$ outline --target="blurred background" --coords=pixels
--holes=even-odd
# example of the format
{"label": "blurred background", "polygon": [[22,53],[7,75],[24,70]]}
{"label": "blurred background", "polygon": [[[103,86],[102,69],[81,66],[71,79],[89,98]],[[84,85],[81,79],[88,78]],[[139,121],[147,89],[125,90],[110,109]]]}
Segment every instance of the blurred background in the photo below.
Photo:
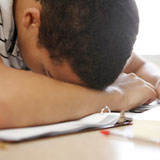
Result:
{"label": "blurred background", "polygon": [[149,57],[152,55],[151,59],[152,58],[156,59],[158,58],[160,62],[160,0],[136,0],[139,11],[140,19],[140,28],[138,37],[136,43],[134,47],[134,51],[138,54],[143,55],[148,55],[145,57]]}

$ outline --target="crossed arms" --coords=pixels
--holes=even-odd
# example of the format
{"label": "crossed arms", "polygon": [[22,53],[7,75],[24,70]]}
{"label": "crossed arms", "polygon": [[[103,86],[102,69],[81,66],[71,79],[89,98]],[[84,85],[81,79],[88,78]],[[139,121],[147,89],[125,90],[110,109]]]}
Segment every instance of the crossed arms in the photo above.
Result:
{"label": "crossed arms", "polygon": [[102,107],[107,105],[114,111],[127,110],[152,101],[159,97],[160,93],[160,87],[159,83],[160,79],[160,70],[155,66],[151,64],[147,63],[133,53],[130,59],[125,67],[123,72],[115,82],[104,91],[99,91],[86,88],[76,85],[62,82],[49,78],[45,76],[25,71],[16,70],[5,66],[1,63],[0,64],[0,110],[0,128],[7,128],[22,127],[46,124],[55,123],[70,120],[78,119],[84,116],[100,111]]}

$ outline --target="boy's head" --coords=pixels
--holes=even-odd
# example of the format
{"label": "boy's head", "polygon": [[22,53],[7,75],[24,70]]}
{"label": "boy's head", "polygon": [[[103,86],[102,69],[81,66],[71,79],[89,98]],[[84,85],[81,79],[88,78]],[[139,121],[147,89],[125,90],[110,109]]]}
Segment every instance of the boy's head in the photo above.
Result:
{"label": "boy's head", "polygon": [[[49,75],[53,75],[54,78],[64,81],[75,83],[83,84],[91,88],[102,89],[109,85],[118,77],[131,53],[138,31],[138,25],[139,21],[138,16],[138,12],[134,0],[30,0],[26,0],[26,4],[20,0],[17,0],[16,21],[18,32],[20,48],[25,61],[29,68],[34,71],[40,73],[44,72]],[[17,15],[21,13],[21,16]],[[31,53],[32,49],[34,53]]]}

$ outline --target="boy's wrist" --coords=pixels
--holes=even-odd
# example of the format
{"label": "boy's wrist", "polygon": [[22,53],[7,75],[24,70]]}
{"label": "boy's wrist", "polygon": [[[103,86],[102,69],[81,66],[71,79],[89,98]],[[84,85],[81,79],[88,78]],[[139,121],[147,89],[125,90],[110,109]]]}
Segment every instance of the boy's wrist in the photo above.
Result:
{"label": "boy's wrist", "polygon": [[105,91],[105,95],[106,97],[104,98],[107,98],[108,102],[107,101],[108,106],[111,110],[112,111],[119,111],[123,110],[123,109],[125,106],[125,96],[123,91],[118,87],[113,86],[109,86]]}

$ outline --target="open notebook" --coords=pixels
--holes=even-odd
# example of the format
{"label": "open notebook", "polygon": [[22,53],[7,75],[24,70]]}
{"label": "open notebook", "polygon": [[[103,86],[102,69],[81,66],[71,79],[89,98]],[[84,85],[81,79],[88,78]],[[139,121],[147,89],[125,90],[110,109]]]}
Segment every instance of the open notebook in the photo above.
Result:
{"label": "open notebook", "polygon": [[121,116],[121,114],[119,113],[108,113],[104,112],[106,113],[97,113],[86,117],[76,121],[72,121],[61,123],[50,125],[40,126],[36,127],[24,128],[16,129],[0,130],[0,140],[2,141],[6,141],[15,142],[22,141],[39,138],[44,137],[54,136],[59,135],[73,133],[88,129],[100,129],[109,128],[121,125],[125,125],[130,123],[130,119],[126,119],[120,122]]}

